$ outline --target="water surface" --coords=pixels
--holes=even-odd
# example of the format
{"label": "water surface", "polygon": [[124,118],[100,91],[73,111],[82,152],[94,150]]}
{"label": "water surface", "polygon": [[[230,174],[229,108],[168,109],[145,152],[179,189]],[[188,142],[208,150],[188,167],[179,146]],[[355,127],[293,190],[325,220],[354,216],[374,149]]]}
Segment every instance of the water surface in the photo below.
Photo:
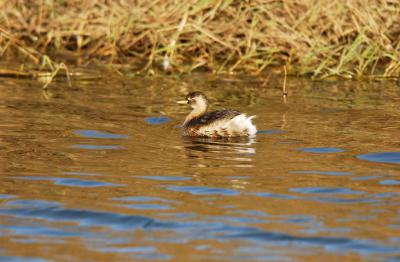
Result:
{"label": "water surface", "polygon": [[[2,79],[0,86],[0,222],[0,261],[158,261],[219,261],[223,260],[252,261],[308,261],[312,259],[335,261],[341,259],[354,260],[397,261],[400,257],[400,106],[400,89],[395,82],[313,82],[302,79],[289,79],[289,97],[286,105],[281,98],[281,79],[272,77],[266,86],[262,78],[193,75],[189,77],[122,78],[117,76],[91,81],[74,80],[71,88],[61,81],[53,83],[45,93],[40,84],[31,80]],[[259,132],[254,139],[227,139],[181,138],[180,125],[189,109],[174,103],[195,89],[208,93],[214,108],[232,107],[254,116]]]}

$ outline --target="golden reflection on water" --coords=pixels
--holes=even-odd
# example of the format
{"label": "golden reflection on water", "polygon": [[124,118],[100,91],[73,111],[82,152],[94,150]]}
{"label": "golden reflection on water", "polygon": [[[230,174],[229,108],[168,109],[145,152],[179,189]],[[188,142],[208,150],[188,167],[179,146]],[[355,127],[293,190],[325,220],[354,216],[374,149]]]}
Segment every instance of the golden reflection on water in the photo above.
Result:
{"label": "golden reflection on water", "polygon": [[[176,261],[237,259],[260,260],[356,260],[394,257],[400,255],[395,249],[399,246],[399,199],[400,168],[398,163],[380,163],[361,160],[355,156],[375,152],[399,152],[400,110],[398,106],[399,88],[386,82],[384,88],[378,88],[380,83],[370,83],[366,89],[363,83],[317,83],[299,79],[288,79],[289,96],[286,105],[282,103],[280,82],[272,79],[267,88],[260,87],[262,82],[244,78],[230,79],[195,75],[190,78],[178,79],[171,77],[161,78],[107,79],[95,81],[73,82],[71,89],[62,83],[54,83],[44,96],[39,84],[25,80],[4,80],[0,85],[0,118],[0,243],[0,256],[36,258],[55,260],[170,260]],[[189,91],[194,89],[206,92],[215,107],[231,107],[257,116],[255,121],[260,132],[255,138],[226,139],[182,138],[178,127],[188,111],[173,103]],[[155,116],[155,123],[147,120]]]}

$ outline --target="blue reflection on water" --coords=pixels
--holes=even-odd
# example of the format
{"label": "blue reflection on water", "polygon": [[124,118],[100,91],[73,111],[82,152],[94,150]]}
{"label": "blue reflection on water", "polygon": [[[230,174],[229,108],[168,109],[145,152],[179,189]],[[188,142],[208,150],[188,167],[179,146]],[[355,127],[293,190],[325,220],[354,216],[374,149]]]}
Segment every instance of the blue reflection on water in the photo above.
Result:
{"label": "blue reflection on water", "polygon": [[135,178],[139,178],[151,180],[162,181],[184,181],[191,180],[191,178],[190,177],[176,176],[134,176]]}
{"label": "blue reflection on water", "polygon": [[346,188],[340,188],[322,187],[304,187],[300,188],[291,188],[290,187],[289,192],[293,192],[305,194],[364,194],[365,192],[353,190]]}
{"label": "blue reflection on water", "polygon": [[362,240],[358,240],[342,237],[325,237],[311,236],[313,237],[306,236],[304,237],[300,236],[296,236],[280,233],[271,232],[267,232],[256,229],[248,229],[248,232],[228,234],[223,237],[230,238],[243,238],[252,239],[252,240],[269,242],[273,241],[275,245],[280,243],[285,246],[289,244],[294,243],[312,245],[321,245],[330,250],[342,251],[349,250],[357,250],[358,252],[373,253],[373,252],[380,253],[386,253],[395,252],[396,248],[378,245],[372,241]]}
{"label": "blue reflection on water", "polygon": [[51,260],[46,260],[44,259],[31,257],[15,256],[1,256],[0,254],[0,261],[15,262],[46,262]]}
{"label": "blue reflection on water", "polygon": [[170,256],[165,254],[157,253],[152,253],[148,254],[136,254],[132,255],[133,259],[146,260],[154,261],[155,260],[168,260],[172,257]]}
{"label": "blue reflection on water", "polygon": [[164,202],[175,203],[176,201],[169,200],[157,197],[138,196],[128,196],[130,197],[125,197],[113,198],[112,200],[116,201],[133,202],[156,202],[154,201],[160,202]]}
{"label": "blue reflection on water", "polygon": [[325,171],[309,170],[305,170],[303,171],[289,171],[289,173],[294,174],[316,174],[325,175],[340,176],[344,176],[353,174],[351,172],[347,172],[331,171]]}
{"label": "blue reflection on water", "polygon": [[105,176],[102,174],[95,173],[81,172],[63,172],[63,174],[68,175],[84,176]]}
{"label": "blue reflection on water", "polygon": [[384,185],[400,185],[400,180],[396,180],[388,179],[387,180],[383,180],[379,182],[379,184]]}
{"label": "blue reflection on water", "polygon": [[4,194],[0,194],[0,199],[6,199],[15,198],[15,196],[13,195]]}
{"label": "blue reflection on water", "polygon": [[155,247],[151,246],[140,246],[136,247],[111,247],[96,249],[102,252],[113,253],[151,253],[156,251],[157,250]]}
{"label": "blue reflection on water", "polygon": [[[48,221],[71,222],[78,223],[79,226],[75,226],[76,231],[71,231],[72,235],[80,231],[85,231],[84,227],[91,227],[95,228],[101,226],[109,227],[114,230],[129,231],[134,231],[140,229],[144,229],[152,232],[155,230],[170,230],[180,234],[180,241],[215,239],[225,240],[230,239],[255,241],[259,243],[265,242],[274,245],[296,245],[301,246],[305,244],[324,248],[329,250],[342,251],[352,251],[362,253],[389,253],[398,254],[398,249],[389,245],[380,244],[374,241],[346,238],[347,237],[304,236],[268,231],[249,226],[243,226],[241,222],[251,223],[263,221],[260,219],[252,220],[254,219],[241,218],[223,222],[219,219],[216,221],[192,221],[188,222],[176,221],[167,221],[159,220],[144,216],[122,214],[109,212],[63,208],[60,204],[43,201],[20,200],[16,201],[11,201],[7,208],[0,208],[0,215],[12,216],[17,219],[22,218],[26,218],[43,219]],[[294,223],[310,223],[310,218],[302,216],[298,218],[302,221],[294,221]],[[63,236],[63,234],[51,230],[47,232],[56,236]],[[139,250],[127,250],[121,249],[121,252],[142,252]],[[163,241],[162,237],[157,234],[155,235],[158,241]],[[4,225],[3,227],[11,229],[13,226]],[[38,232],[27,232],[26,234],[35,234]],[[230,224],[239,222],[238,226]],[[46,232],[47,228],[42,228],[43,232]],[[154,254],[153,249],[148,252]],[[74,228],[73,226],[69,226],[68,229]],[[171,240],[167,237],[165,241]],[[67,229],[67,236],[70,236]],[[151,236],[147,239],[151,240]]]}
{"label": "blue reflection on water", "polygon": [[[6,231],[12,231],[12,235],[17,235],[21,236],[28,235],[39,237],[37,236],[58,237],[90,237],[91,233],[85,231],[81,232],[75,227],[68,227],[66,226],[62,228],[48,227],[40,223],[33,223],[29,225],[12,225],[4,226],[0,225],[0,231],[8,230]],[[28,242],[37,242],[33,239]],[[6,233],[3,235],[7,235]]]}
{"label": "blue reflection on water", "polygon": [[116,184],[107,182],[103,182],[90,180],[84,180],[76,178],[60,178],[50,177],[34,176],[28,177],[30,176],[26,177],[16,177],[17,179],[21,179],[39,181],[53,181],[55,185],[60,185],[78,187],[94,187],[115,186],[121,186],[120,184]]}
{"label": "blue reflection on water", "polygon": [[88,138],[110,139],[127,139],[128,137],[128,135],[122,134],[116,134],[94,130],[75,130],[74,133],[80,136]]}
{"label": "blue reflection on water", "polygon": [[127,204],[121,205],[121,206],[132,209],[150,210],[167,210],[171,209],[171,207],[166,205],[155,204],[149,203],[151,204],[148,203],[144,204]]}
{"label": "blue reflection on water", "polygon": [[359,176],[351,178],[351,180],[356,181],[361,181],[374,179],[382,177],[380,176]]}
{"label": "blue reflection on water", "polygon": [[376,153],[364,154],[356,156],[358,159],[365,160],[372,162],[389,163],[400,164],[400,152],[384,152],[380,153]]}
{"label": "blue reflection on water", "polygon": [[157,248],[156,248],[152,246],[140,246],[136,247],[106,247],[96,248],[96,250],[101,252],[108,253],[114,253],[131,254],[133,259],[148,260],[152,261],[157,260],[166,260],[172,258],[168,255],[164,254],[158,252]]}
{"label": "blue reflection on water", "polygon": [[153,223],[155,223],[155,220],[141,216],[133,216],[97,211],[74,209],[65,209],[58,205],[59,206],[41,207],[25,207],[10,209],[0,209],[0,214],[9,215],[14,215],[18,217],[28,217],[44,219],[51,221],[73,221],[78,223],[82,226],[108,226],[115,230],[124,230],[129,229],[144,228]]}
{"label": "blue reflection on water", "polygon": [[[389,198],[392,196],[386,195],[377,195],[365,194],[365,192],[352,190],[345,188],[331,188],[308,187],[304,188],[295,188],[288,190],[291,192],[305,194],[301,196],[299,196],[288,194],[282,194],[276,193],[264,192],[252,193],[254,195],[265,198],[283,199],[290,200],[301,200],[314,201],[326,203],[346,204],[363,203],[380,203],[383,201],[382,198]],[[340,197],[336,197],[336,195],[344,195]],[[312,196],[313,195],[322,195],[320,196]],[[361,197],[353,197],[356,195]],[[310,194],[311,196],[305,196]],[[331,196],[335,194],[335,197]]]}
{"label": "blue reflection on water", "polygon": [[225,178],[231,180],[244,180],[252,178],[249,176],[227,176],[223,178]]}
{"label": "blue reflection on water", "polygon": [[54,184],[67,186],[80,187],[96,187],[115,186],[121,186],[121,184],[117,184],[106,182],[95,181],[78,179],[60,178],[53,178],[52,181],[54,181]]}
{"label": "blue reflection on water", "polygon": [[99,145],[81,144],[75,144],[70,147],[75,148],[81,149],[96,150],[115,150],[122,149],[125,147],[114,145]]}
{"label": "blue reflection on water", "polygon": [[[153,210],[168,210],[172,208],[170,206],[165,204],[166,203],[172,204],[177,203],[177,201],[167,200],[162,198],[156,197],[137,196],[127,197],[114,198],[111,200],[122,202],[120,206],[132,209]],[[156,202],[160,202],[164,204],[153,203]],[[140,203],[135,203],[135,202],[139,202]]]}
{"label": "blue reflection on water", "polygon": [[270,193],[268,192],[258,192],[253,194],[260,197],[272,198],[281,199],[300,199],[300,197],[295,196],[287,194]]}
{"label": "blue reflection on water", "polygon": [[150,124],[155,125],[162,124],[166,123],[170,121],[170,118],[163,116],[158,116],[156,117],[149,117],[145,118],[145,121]]}
{"label": "blue reflection on water", "polygon": [[9,201],[5,204],[9,206],[29,207],[33,208],[48,207],[56,207],[60,205],[58,204],[60,203],[56,202],[41,200],[30,200],[22,199],[19,199],[15,200]]}
{"label": "blue reflection on water", "polygon": [[339,148],[325,147],[315,147],[313,148],[301,148],[297,149],[303,152],[312,153],[338,153],[345,152],[345,150]]}
{"label": "blue reflection on water", "polygon": [[190,193],[194,195],[238,195],[241,194],[237,191],[229,189],[218,188],[214,188],[197,186],[168,186],[167,189],[173,191]]}

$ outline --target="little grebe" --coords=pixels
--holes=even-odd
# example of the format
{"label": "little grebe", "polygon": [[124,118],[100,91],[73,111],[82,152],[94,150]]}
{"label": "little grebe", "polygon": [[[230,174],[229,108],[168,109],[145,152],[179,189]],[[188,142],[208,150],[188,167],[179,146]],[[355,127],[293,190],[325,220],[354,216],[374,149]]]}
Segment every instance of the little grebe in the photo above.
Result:
{"label": "little grebe", "polygon": [[183,136],[208,137],[227,137],[250,136],[255,135],[257,131],[256,127],[251,121],[255,116],[247,117],[244,113],[229,109],[222,110],[206,113],[208,108],[208,101],[205,95],[200,92],[192,92],[187,95],[185,100],[181,101],[177,103],[190,105],[193,109],[186,118],[183,124]]}

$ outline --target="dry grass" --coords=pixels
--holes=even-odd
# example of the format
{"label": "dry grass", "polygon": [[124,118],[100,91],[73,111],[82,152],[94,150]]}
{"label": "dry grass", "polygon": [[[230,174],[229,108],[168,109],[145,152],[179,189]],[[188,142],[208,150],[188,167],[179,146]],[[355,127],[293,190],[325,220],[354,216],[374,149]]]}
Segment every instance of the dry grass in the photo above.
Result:
{"label": "dry grass", "polygon": [[83,66],[94,63],[133,64],[144,70],[162,69],[183,72],[195,70],[209,70],[215,72],[244,72],[257,74],[277,66],[286,65],[290,74],[309,75],[320,78],[333,75],[352,77],[368,75],[400,76],[400,0],[394,0],[242,0],[185,0],[181,1],[171,0],[89,0],[85,1],[71,0],[3,0],[0,4],[0,54],[3,58],[25,60],[40,64],[44,54],[56,61],[68,63],[73,62]]}

